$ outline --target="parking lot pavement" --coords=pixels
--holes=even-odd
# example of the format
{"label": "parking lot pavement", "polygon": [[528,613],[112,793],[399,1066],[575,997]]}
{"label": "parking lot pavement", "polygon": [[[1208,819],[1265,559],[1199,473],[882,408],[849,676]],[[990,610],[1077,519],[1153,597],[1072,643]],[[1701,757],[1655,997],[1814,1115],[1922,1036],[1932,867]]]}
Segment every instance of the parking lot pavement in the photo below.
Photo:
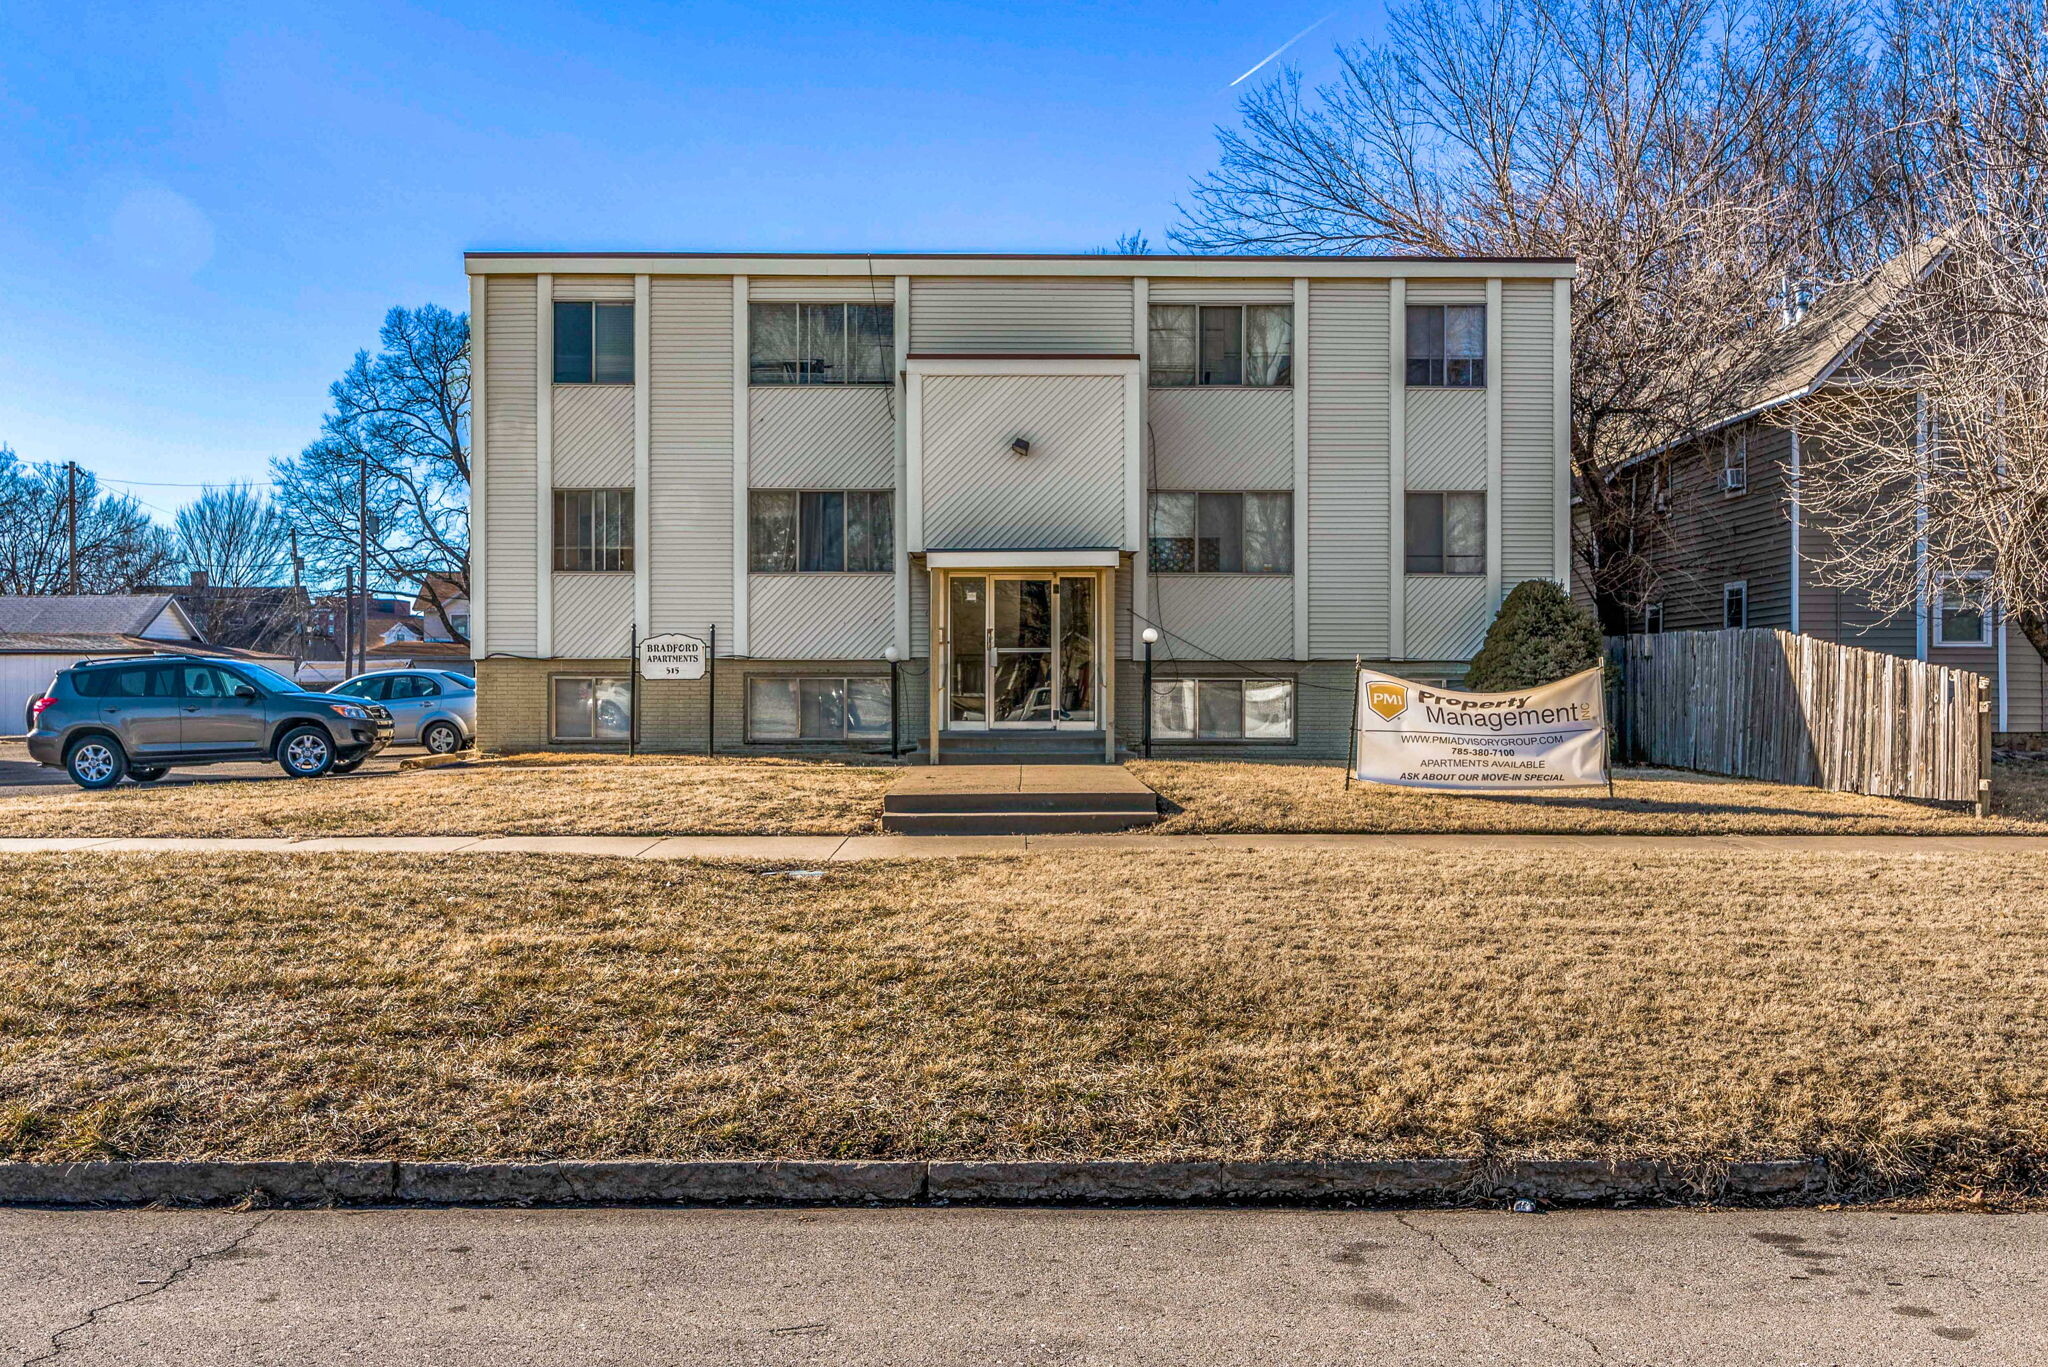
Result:
{"label": "parking lot pavement", "polygon": [[[17,739],[0,740],[0,794],[45,786],[73,786],[61,770],[41,766],[30,757],[25,742]],[[175,768],[154,786],[226,782],[287,781],[276,763],[262,762]],[[403,759],[425,753],[421,746],[390,746],[350,775],[338,775],[334,778],[359,779],[395,772]]]}
{"label": "parking lot pavement", "polygon": [[147,1363],[313,1367],[515,1367],[526,1363],[1039,1367],[1218,1367],[1245,1363],[1683,1367],[2010,1364],[2048,1362],[2048,1216],[1893,1215],[1877,1211],[1591,1211],[1550,1215],[1294,1210],[676,1210],[0,1211],[0,1361],[102,1367]]}

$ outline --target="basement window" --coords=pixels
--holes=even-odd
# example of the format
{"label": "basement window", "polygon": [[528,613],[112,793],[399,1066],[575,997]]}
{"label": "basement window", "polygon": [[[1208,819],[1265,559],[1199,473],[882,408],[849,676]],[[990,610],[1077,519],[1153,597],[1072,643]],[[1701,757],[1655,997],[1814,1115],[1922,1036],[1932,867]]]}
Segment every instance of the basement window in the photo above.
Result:
{"label": "basement window", "polygon": [[752,676],[747,684],[747,737],[750,742],[787,742],[887,740],[890,733],[890,683],[888,677],[778,677]]}
{"label": "basement window", "polygon": [[551,736],[558,741],[626,741],[630,736],[631,684],[627,678],[614,676],[556,676],[551,679]]}
{"label": "basement window", "polygon": [[1295,732],[1295,681],[1263,678],[1242,679],[1204,678],[1154,682],[1152,689],[1152,738],[1156,740],[1275,742],[1292,742]]}

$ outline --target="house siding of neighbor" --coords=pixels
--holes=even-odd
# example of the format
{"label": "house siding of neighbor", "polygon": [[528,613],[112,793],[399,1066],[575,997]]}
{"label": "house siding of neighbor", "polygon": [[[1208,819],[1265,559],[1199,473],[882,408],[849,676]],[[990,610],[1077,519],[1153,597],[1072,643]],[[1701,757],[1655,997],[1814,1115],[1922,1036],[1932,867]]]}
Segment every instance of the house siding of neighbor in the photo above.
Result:
{"label": "house siding of neighbor", "polygon": [[[485,747],[619,746],[635,713],[638,745],[658,750],[887,746],[891,709],[905,750],[1004,730],[1020,749],[1063,730],[1099,738],[1105,757],[1141,741],[1143,629],[1155,627],[1154,753],[1274,758],[1342,755],[1354,659],[1423,678],[1459,678],[1506,591],[1529,577],[1567,581],[1568,261],[1410,258],[582,255],[471,253],[477,522],[468,618]],[[716,642],[709,678],[628,683],[633,639],[673,631]]]}
{"label": "house siding of neighbor", "polygon": [[[1973,671],[1991,680],[1995,734],[2037,736],[2048,729],[2048,673],[2033,646],[1995,614],[1964,642],[1947,639],[1939,585],[1914,610],[1882,611],[1864,593],[1828,583],[1828,530],[1801,509],[1794,471],[1829,455],[1819,437],[1800,430],[1800,407],[1816,391],[1850,370],[1865,376],[1882,369],[1887,343],[1885,306],[1908,282],[1939,266],[1939,244],[1929,244],[1898,257],[1871,281],[1822,298],[1809,314],[1771,340],[1785,361],[1763,366],[1749,383],[1755,402],[1739,402],[1739,417],[1714,426],[1698,440],[1632,463],[1621,477],[1659,480],[1666,509],[1649,553],[1655,584],[1649,609],[1634,629],[1715,630],[1731,625],[1782,629],[1848,645]],[[1724,472],[1732,463],[1743,467],[1742,488],[1730,489]],[[1899,394],[1901,422],[1912,423],[1912,395]],[[1740,610],[1731,605],[1740,586]]]}

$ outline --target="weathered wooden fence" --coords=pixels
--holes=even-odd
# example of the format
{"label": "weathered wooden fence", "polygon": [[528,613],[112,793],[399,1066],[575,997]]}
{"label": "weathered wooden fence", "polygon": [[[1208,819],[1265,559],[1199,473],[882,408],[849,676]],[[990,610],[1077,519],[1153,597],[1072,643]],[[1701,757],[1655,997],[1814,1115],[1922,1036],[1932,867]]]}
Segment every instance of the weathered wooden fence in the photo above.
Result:
{"label": "weathered wooden fence", "polygon": [[1609,637],[1608,653],[1619,674],[1614,722],[1622,759],[1881,796],[1971,802],[1988,811],[1990,770],[1989,680],[1970,672],[1764,628]]}

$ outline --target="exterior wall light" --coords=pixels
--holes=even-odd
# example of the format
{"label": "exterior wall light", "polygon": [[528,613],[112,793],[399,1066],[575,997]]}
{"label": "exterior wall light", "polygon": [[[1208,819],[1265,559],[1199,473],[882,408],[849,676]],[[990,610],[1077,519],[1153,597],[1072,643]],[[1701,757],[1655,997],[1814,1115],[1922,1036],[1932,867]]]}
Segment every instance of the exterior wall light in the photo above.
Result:
{"label": "exterior wall light", "polygon": [[1020,436],[1013,439],[1009,446],[1012,453],[1020,457],[1028,457],[1031,452],[1031,444],[1028,439]]}

